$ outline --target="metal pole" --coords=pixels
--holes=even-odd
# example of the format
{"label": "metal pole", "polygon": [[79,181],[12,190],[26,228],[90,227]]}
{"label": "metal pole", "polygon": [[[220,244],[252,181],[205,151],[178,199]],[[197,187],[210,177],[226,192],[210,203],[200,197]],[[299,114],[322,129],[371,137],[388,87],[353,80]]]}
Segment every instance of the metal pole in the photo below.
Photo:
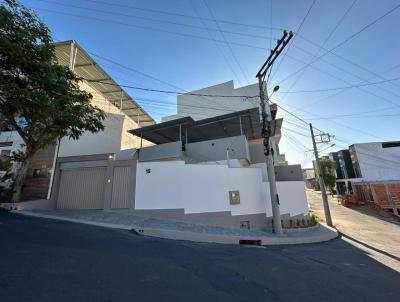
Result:
{"label": "metal pole", "polygon": [[[56,170],[56,165],[60,147],[61,139],[62,138],[58,138],[58,141],[56,142],[56,146],[54,154],[50,177],[49,186],[46,199],[50,199],[53,187],[55,170]],[[72,41],[70,45],[69,64],[68,68],[72,71],[74,71],[77,53],[77,48],[75,42],[76,41]]]}
{"label": "metal pole", "polygon": [[240,131],[241,135],[243,135],[242,120],[240,115],[239,117]]}
{"label": "metal pole", "polygon": [[120,107],[120,113],[122,114],[123,99],[123,92],[121,89]]}
{"label": "metal pole", "polygon": [[274,232],[277,234],[282,234],[283,232],[281,223],[281,219],[279,205],[279,197],[277,191],[273,158],[273,156],[269,140],[270,132],[271,114],[269,104],[269,100],[267,97],[267,102],[265,102],[264,88],[262,78],[258,77],[259,82],[260,96],[260,103],[262,119],[262,135],[264,139],[264,148],[267,170],[269,186],[270,190],[270,194],[273,218],[273,222]]}
{"label": "metal pole", "polygon": [[317,147],[315,140],[312,124],[311,123],[309,124],[310,128],[313,145],[314,152],[316,163],[317,168],[317,172],[319,176],[319,182],[322,195],[325,217],[327,225],[331,227],[333,226],[329,207],[328,200],[325,188],[325,186],[323,178],[323,173],[320,167],[320,163],[319,158]]}

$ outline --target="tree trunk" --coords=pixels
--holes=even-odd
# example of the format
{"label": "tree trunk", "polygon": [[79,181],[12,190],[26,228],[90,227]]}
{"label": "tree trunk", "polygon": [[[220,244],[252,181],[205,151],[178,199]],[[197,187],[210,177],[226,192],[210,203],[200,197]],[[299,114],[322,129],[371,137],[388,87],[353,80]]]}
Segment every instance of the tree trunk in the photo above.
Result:
{"label": "tree trunk", "polygon": [[22,163],[22,164],[18,170],[16,178],[14,184],[14,190],[12,198],[12,202],[19,202],[21,201],[22,189],[24,182],[26,178],[27,172],[29,168],[33,155],[33,153],[28,151],[27,150],[25,159]]}

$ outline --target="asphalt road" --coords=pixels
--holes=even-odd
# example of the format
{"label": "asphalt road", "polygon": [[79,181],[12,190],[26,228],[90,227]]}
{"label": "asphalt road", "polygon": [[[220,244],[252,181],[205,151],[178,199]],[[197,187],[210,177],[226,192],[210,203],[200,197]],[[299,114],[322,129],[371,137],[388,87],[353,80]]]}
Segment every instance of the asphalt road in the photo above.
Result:
{"label": "asphalt road", "polygon": [[0,212],[0,301],[173,301],[364,301],[398,301],[400,294],[400,274],[369,257],[365,252],[340,239],[324,243],[298,246],[284,246],[263,248],[182,242],[142,237],[130,232],[21,216],[15,214]]}

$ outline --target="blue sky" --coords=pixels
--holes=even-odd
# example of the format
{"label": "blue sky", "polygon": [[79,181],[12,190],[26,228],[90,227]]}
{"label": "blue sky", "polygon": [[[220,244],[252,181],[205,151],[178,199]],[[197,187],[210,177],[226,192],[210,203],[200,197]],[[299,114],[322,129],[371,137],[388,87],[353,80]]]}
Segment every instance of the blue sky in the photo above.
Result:
{"label": "blue sky", "polygon": [[[265,28],[271,27],[297,31],[314,0],[248,0],[149,0],[145,1],[71,0],[24,0],[23,4],[34,9],[49,27],[57,40],[75,40],[87,50],[137,70],[187,91],[197,89],[234,79],[236,86],[255,83],[255,74],[282,31]],[[311,61],[314,55],[320,56],[325,52],[315,45],[331,49],[389,10],[398,5],[400,1],[346,0],[316,0],[286,55],[282,54],[274,66],[270,86],[280,84],[280,92],[275,93],[273,99],[292,112],[337,137],[336,146],[327,149],[330,145],[320,145],[323,154],[359,142],[399,140],[400,118],[400,81],[396,81],[342,90],[306,93],[300,90],[313,90],[348,86],[400,77],[400,8],[395,11],[297,74],[286,79],[289,75]],[[309,165],[312,153],[305,150],[311,149],[311,141],[305,124],[281,111],[286,121],[280,148],[291,164],[302,163]],[[176,112],[176,97],[172,95],[127,90],[156,119]],[[173,87],[96,58],[106,71],[121,84],[139,84],[144,87],[169,89]],[[195,17],[212,18],[212,14],[219,20],[256,25],[247,26],[199,19]],[[333,34],[326,40],[351,5],[353,5]],[[229,41],[230,48],[226,43],[211,40]],[[224,33],[224,38],[218,30],[218,26]],[[171,23],[184,23],[188,27]],[[165,15],[154,10],[170,13]],[[182,15],[195,16],[190,18]]]}

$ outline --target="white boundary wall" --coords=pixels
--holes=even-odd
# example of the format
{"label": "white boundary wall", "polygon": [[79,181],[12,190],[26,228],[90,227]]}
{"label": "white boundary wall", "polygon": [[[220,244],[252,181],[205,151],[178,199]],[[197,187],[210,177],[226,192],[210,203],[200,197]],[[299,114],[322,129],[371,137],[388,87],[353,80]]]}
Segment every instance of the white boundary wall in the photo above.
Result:
{"label": "white boundary wall", "polygon": [[[146,162],[138,163],[137,169],[136,180],[135,209],[184,209],[185,213],[197,213],[230,211],[234,215],[241,215],[267,213],[268,217],[272,216],[271,206],[269,196],[269,187],[268,182],[263,182],[261,168],[229,168],[225,165],[195,164],[186,164],[182,161],[170,161],[166,162]],[[278,182],[278,193],[280,194],[281,214],[288,214],[292,216],[308,213],[308,205],[303,181],[292,181],[288,182]],[[240,205],[230,205],[228,192],[233,190],[240,190]]]}
{"label": "white boundary wall", "polygon": [[363,181],[375,181],[396,180],[400,180],[400,147],[382,148],[382,143],[364,143],[362,144],[354,144],[355,149],[360,167]]}

